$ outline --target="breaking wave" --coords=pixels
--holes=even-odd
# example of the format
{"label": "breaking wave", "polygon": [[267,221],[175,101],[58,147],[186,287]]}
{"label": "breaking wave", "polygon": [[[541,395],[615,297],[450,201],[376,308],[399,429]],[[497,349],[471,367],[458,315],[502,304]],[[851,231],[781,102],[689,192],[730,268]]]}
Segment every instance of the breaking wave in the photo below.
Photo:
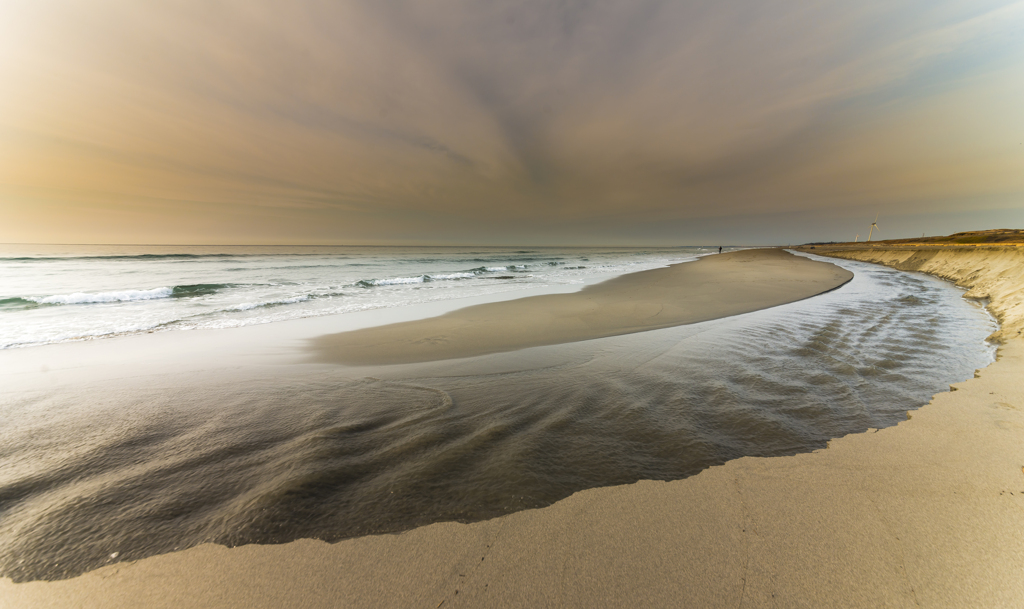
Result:
{"label": "breaking wave", "polygon": [[235,284],[190,284],[171,287],[162,287],[140,290],[122,290],[90,293],[86,292],[79,292],[38,297],[15,297],[0,300],[0,308],[15,308],[22,309],[42,305],[66,305],[142,301],[166,298],[187,298],[210,295],[227,288],[236,287]]}
{"label": "breaking wave", "polygon": [[270,301],[254,303],[243,303],[239,305],[231,307],[227,310],[238,311],[246,311],[261,308],[291,304],[307,301],[311,299],[311,295],[303,295],[295,297]]}
{"label": "breaking wave", "polygon": [[167,287],[160,287],[147,290],[126,290],[94,293],[78,292],[70,294],[48,296],[39,298],[29,297],[28,299],[39,304],[50,305],[61,305],[84,304],[150,300],[170,297],[173,293],[173,288]]}
{"label": "breaking wave", "polygon": [[373,287],[405,284],[418,283],[422,283],[427,280],[424,274],[423,276],[411,277],[405,277],[381,279],[371,279],[356,281],[356,285],[363,287]]}
{"label": "breaking wave", "polygon": [[190,285],[180,285],[173,288],[171,296],[177,298],[193,297],[200,296],[211,295],[225,289],[236,287],[236,284],[192,284]]}
{"label": "breaking wave", "polygon": [[442,281],[469,279],[475,278],[486,272],[494,272],[506,270],[506,267],[491,267],[487,268],[482,267],[468,271],[436,274],[427,274],[409,277],[379,278],[361,280],[355,283],[355,285],[368,288],[373,287],[397,285]]}

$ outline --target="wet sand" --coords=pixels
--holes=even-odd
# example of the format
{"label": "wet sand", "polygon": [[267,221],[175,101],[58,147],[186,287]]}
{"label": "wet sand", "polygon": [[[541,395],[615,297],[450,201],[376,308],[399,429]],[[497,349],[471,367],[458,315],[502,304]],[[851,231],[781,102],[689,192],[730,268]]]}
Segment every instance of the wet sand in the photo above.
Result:
{"label": "wet sand", "polygon": [[852,273],[836,266],[799,257],[777,249],[757,249],[705,257],[697,261],[622,276],[587,287],[576,293],[538,296],[463,308],[438,317],[324,336],[311,342],[317,361],[349,365],[382,365],[454,359],[626,334],[710,320],[750,312],[804,299],[842,286],[852,278]]}
{"label": "wet sand", "polygon": [[[66,581],[16,584],[0,579],[0,607],[228,607],[733,606],[756,607],[1016,607],[1024,600],[1024,530],[1019,525],[1024,509],[1024,340],[1005,335],[998,361],[935,399],[899,426],[837,439],[824,450],[789,457],[737,459],[682,481],[642,483],[583,491],[550,507],[472,524],[440,523],[397,535],[366,537],[330,544],[307,539],[279,546],[247,546],[231,549],[210,545],[130,563],[112,565]],[[1016,327],[1024,316],[1020,270],[989,291],[1004,326]],[[987,269],[980,263],[963,273],[981,281]]]}
{"label": "wet sand", "polygon": [[647,482],[581,492],[552,506],[469,525],[441,523],[397,535],[366,537],[330,544],[307,539],[280,546],[247,546],[231,549],[211,545],[98,570],[67,581],[16,584],[0,580],[0,607],[591,607],[595,606],[894,607],[1019,607],[1024,594],[1024,532],[1019,524],[1024,510],[1024,389],[1019,382],[1024,366],[1024,341],[1014,340],[1003,348],[999,361],[935,400],[900,426],[834,440],[828,449],[792,457],[739,459],[677,482]]}

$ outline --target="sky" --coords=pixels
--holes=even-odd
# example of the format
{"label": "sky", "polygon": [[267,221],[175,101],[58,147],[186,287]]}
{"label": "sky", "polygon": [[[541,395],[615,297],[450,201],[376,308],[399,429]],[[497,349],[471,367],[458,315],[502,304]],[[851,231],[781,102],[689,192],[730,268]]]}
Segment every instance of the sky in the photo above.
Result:
{"label": "sky", "polygon": [[289,0],[146,0],[5,0],[0,6],[0,243],[628,245],[773,244],[864,238],[877,213],[882,239],[1024,225],[1024,2],[980,0],[709,0],[518,0]]}

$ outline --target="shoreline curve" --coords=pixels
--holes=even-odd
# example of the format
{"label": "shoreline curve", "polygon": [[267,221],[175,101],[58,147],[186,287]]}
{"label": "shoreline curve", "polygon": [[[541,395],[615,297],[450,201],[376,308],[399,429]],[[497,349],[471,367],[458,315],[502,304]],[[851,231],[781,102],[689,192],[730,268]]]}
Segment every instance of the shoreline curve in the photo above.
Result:
{"label": "shoreline curve", "polygon": [[1024,447],[1019,440],[1024,430],[1024,339],[1017,337],[1024,320],[1024,253],[1001,252],[999,260],[972,260],[970,255],[944,258],[944,273],[962,275],[962,286],[985,289],[998,307],[1004,331],[997,361],[942,393],[897,426],[835,439],[827,449],[785,457],[738,459],[683,480],[589,489],[548,507],[472,524],[440,523],[399,534],[357,538],[333,544],[305,539],[278,546],[200,546],[184,551],[106,567],[70,580],[17,584],[0,577],[0,606],[185,607],[373,606],[377,607],[578,606],[873,606],[1012,607],[1024,600],[1024,533],[1018,525],[1024,505]]}

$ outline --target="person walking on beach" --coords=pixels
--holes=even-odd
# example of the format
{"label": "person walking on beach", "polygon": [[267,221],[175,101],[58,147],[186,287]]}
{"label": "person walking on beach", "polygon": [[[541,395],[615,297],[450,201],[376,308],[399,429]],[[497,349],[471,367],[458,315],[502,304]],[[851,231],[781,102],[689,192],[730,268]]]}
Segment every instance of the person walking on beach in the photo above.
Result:
{"label": "person walking on beach", "polygon": [[722,248],[721,246],[717,249],[719,249],[719,252],[717,253],[721,254],[722,252]]}

